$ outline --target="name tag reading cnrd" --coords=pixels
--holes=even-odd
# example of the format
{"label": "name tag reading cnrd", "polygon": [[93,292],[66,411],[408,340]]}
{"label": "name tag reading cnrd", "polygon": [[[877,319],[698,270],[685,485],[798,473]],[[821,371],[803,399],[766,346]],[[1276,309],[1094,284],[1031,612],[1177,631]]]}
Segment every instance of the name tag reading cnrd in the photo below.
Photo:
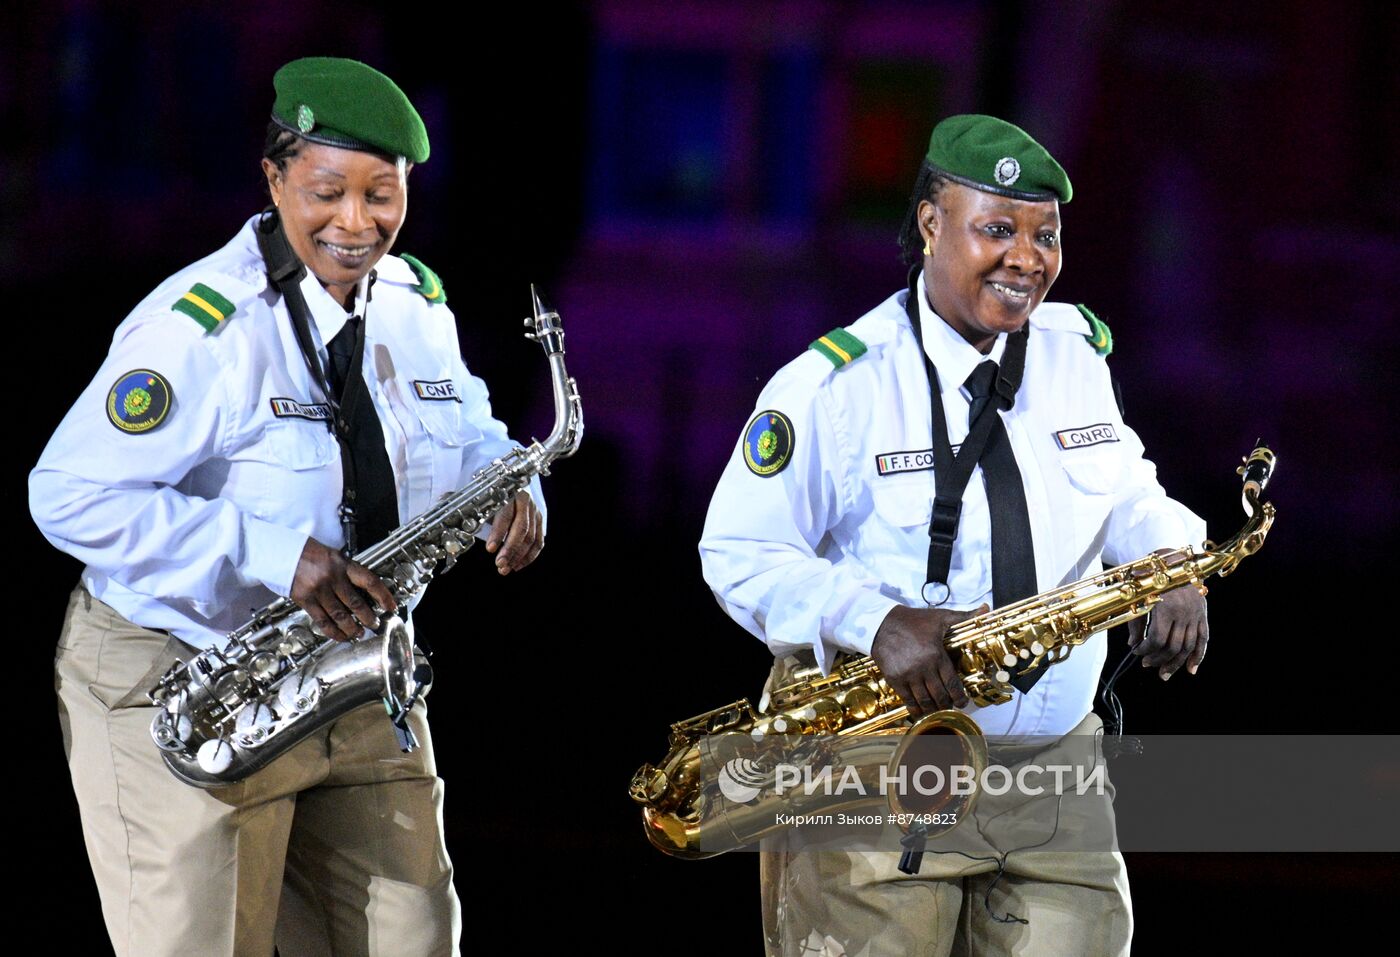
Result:
{"label": "name tag reading cnrd", "polygon": [[315,421],[327,421],[331,418],[329,405],[324,403],[306,404],[284,397],[270,398],[271,407],[274,415],[279,418],[297,417]]}
{"label": "name tag reading cnrd", "polygon": [[1057,441],[1061,448],[1067,450],[1087,447],[1104,443],[1120,441],[1112,424],[1103,423],[1089,426],[1059,431],[1055,435]]}
{"label": "name tag reading cnrd", "polygon": [[450,379],[436,381],[414,380],[413,386],[418,397],[425,400],[449,400],[458,402],[462,401],[457,394],[454,381]]}

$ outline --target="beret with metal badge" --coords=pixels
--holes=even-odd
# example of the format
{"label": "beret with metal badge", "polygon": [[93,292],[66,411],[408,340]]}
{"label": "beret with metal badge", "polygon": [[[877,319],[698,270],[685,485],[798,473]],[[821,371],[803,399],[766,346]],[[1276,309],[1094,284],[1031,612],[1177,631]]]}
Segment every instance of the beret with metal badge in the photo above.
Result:
{"label": "beret with metal badge", "polygon": [[348,149],[378,152],[420,163],[429,159],[429,141],[423,121],[401,89],[388,77],[364,63],[350,59],[327,57],[308,57],[289,62],[274,74],[276,97],[272,112],[272,122],[312,142]]}
{"label": "beret with metal badge", "polygon": [[1023,130],[1008,122],[987,115],[965,114],[946,118],[933,129],[925,159],[929,166],[952,181],[976,189],[1020,200],[1037,202],[1057,199],[1062,203],[1071,202],[1072,186],[1063,168],[1044,148]]}

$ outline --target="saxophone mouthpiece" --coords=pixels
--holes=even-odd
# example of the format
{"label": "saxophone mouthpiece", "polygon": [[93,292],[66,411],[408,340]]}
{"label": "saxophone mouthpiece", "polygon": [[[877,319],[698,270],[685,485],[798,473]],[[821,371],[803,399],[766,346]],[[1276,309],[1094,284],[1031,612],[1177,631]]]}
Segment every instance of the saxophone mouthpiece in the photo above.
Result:
{"label": "saxophone mouthpiece", "polygon": [[1255,448],[1237,471],[1243,478],[1242,503],[1248,515],[1254,515],[1254,506],[1260,499],[1272,475],[1276,462],[1276,455],[1258,439]]}
{"label": "saxophone mouthpiece", "polygon": [[526,337],[541,344],[549,355],[563,355],[563,334],[558,313],[546,300],[535,285],[531,283],[531,292],[533,315],[525,319]]}
{"label": "saxophone mouthpiece", "polygon": [[1246,460],[1240,471],[1243,478],[1246,492],[1252,491],[1256,496],[1262,493],[1271,478],[1276,462],[1276,457],[1272,451],[1260,442]]}
{"label": "saxophone mouthpiece", "polygon": [[535,285],[531,283],[531,292],[534,317],[536,320],[545,315],[556,311],[549,306],[547,301],[539,291]]}

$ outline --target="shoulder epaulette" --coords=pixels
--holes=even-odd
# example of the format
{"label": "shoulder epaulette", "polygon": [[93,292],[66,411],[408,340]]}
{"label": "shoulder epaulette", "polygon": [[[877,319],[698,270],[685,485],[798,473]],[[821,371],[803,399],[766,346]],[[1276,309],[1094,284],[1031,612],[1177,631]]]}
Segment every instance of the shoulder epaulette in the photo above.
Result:
{"label": "shoulder epaulette", "polygon": [[1087,321],[1092,332],[1084,337],[1095,350],[1099,356],[1108,356],[1113,350],[1113,341],[1111,333],[1106,323],[1099,319],[1090,308],[1083,304],[1079,304],[1075,306]]}
{"label": "shoulder epaulette", "polygon": [[813,341],[808,349],[816,351],[832,362],[835,369],[841,369],[867,352],[867,345],[844,328],[837,328]]}
{"label": "shoulder epaulette", "polygon": [[446,304],[447,298],[439,277],[419,260],[411,255],[400,253],[399,257],[409,265],[419,280],[416,290],[430,302],[436,304]]}
{"label": "shoulder epaulette", "polygon": [[197,322],[208,332],[212,332],[235,311],[235,304],[210,287],[202,283],[195,283],[192,288],[173,304],[171,310],[183,313]]}

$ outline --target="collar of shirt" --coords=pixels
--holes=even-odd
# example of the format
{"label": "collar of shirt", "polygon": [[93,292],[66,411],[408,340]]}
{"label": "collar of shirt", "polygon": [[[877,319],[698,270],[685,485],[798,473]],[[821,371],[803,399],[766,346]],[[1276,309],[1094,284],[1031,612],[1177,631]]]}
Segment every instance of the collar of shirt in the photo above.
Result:
{"label": "collar of shirt", "polygon": [[928,299],[924,275],[920,271],[916,289],[922,329],[923,348],[938,372],[940,392],[946,402],[951,392],[969,399],[962,385],[980,363],[988,359],[999,363],[1006,346],[1006,334],[999,335],[987,355],[981,354],[932,309]]}
{"label": "collar of shirt", "polygon": [[[343,327],[350,316],[322,285],[311,270],[307,268],[306,275],[301,282],[300,286],[323,350]],[[359,314],[358,308],[354,314]]]}

